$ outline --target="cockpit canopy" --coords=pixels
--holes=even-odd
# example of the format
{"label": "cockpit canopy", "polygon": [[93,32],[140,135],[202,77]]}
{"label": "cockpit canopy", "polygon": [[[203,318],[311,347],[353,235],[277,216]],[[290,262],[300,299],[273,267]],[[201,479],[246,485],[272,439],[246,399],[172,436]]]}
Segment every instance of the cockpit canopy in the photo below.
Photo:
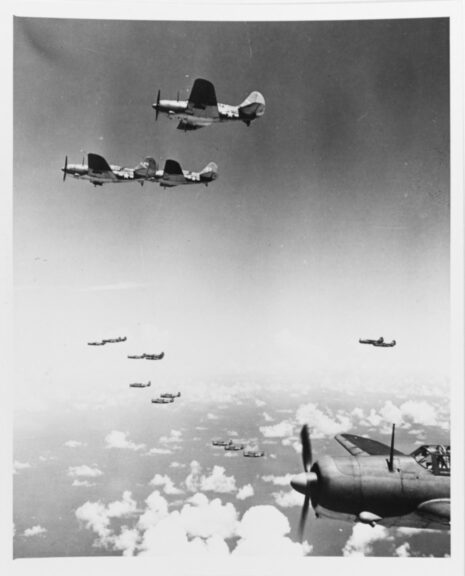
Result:
{"label": "cockpit canopy", "polygon": [[422,445],[410,454],[421,466],[429,470],[436,475],[450,475],[451,459],[450,446],[446,445]]}

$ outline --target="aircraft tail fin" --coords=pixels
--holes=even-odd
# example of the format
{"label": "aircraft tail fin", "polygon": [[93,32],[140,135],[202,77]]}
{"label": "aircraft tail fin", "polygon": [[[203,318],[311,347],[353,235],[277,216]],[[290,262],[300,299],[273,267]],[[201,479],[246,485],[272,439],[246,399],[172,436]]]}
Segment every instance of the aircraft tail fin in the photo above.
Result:
{"label": "aircraft tail fin", "polygon": [[258,91],[254,91],[238,106],[239,114],[240,118],[246,121],[249,121],[255,118],[263,115],[265,111],[265,100],[262,94]]}

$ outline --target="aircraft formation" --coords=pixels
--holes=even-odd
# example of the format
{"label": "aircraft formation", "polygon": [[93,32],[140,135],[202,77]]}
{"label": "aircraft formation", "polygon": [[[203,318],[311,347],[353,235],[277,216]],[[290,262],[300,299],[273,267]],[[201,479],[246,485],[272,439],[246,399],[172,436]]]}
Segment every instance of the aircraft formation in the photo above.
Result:
{"label": "aircraft formation", "polygon": [[[308,425],[301,429],[302,457],[304,472],[291,478],[291,487],[304,496],[298,534],[303,538],[306,519],[311,505],[317,518],[326,516],[372,525],[416,527],[443,530],[450,530],[450,446],[423,445],[406,455],[395,448],[395,426],[393,426],[390,446],[371,439],[351,434],[337,434],[336,439],[351,455],[337,458],[325,455],[314,462]],[[265,99],[261,93],[254,91],[239,105],[218,104],[214,85],[206,79],[196,79],[187,100],[162,99],[160,89],[152,106],[155,111],[155,121],[161,114],[172,120],[178,120],[178,130],[193,131],[218,123],[240,121],[248,126],[265,113]],[[89,181],[95,186],[112,183],[137,182],[142,185],[146,182],[158,184],[165,188],[181,185],[202,184],[206,186],[218,178],[218,168],[214,161],[198,172],[183,170],[178,160],[168,159],[161,170],[153,157],[147,157],[133,168],[111,165],[100,154],[88,153],[87,164],[69,164],[66,156],[63,170],[63,181],[69,176]],[[211,444],[228,452],[242,452],[244,457],[259,458],[265,455],[264,451],[245,449],[244,444],[218,439]],[[381,337],[377,339],[359,339],[359,343],[382,348],[396,347],[396,341],[387,342]],[[171,404],[182,395],[178,392],[161,394],[150,401],[154,404]],[[128,355],[128,359],[162,360],[163,352],[159,354]],[[100,346],[110,343],[127,341],[125,337],[88,343],[89,346]],[[132,388],[151,387],[151,381],[147,383],[131,383]]]}
{"label": "aircraft formation", "polygon": [[228,440],[216,439],[211,442],[214,447],[223,447],[225,451],[230,452],[243,451],[243,457],[255,458],[264,457],[265,455],[264,451],[258,450],[245,449],[245,445],[241,443],[236,443],[230,439]]}
{"label": "aircraft formation", "polygon": [[[146,182],[157,183],[165,189],[181,185],[203,184],[206,186],[218,178],[218,165],[212,161],[199,172],[183,170],[177,160],[167,159],[162,170],[153,157],[147,157],[133,168],[116,165],[110,165],[104,157],[95,153],[87,153],[87,163],[82,160],[82,164],[69,164],[67,155],[62,169],[64,182],[68,175],[78,179],[87,180],[95,186],[120,183],[137,182],[142,186]],[[188,99],[184,101],[177,100],[162,100],[159,89],[156,101],[153,105],[156,121],[161,112],[169,118],[180,120],[177,128],[186,131],[192,131],[216,123],[222,123],[228,121],[242,121],[248,126],[265,113],[265,100],[261,92],[253,91],[240,105],[233,105],[218,103],[214,86],[210,81],[200,78],[195,80]]]}

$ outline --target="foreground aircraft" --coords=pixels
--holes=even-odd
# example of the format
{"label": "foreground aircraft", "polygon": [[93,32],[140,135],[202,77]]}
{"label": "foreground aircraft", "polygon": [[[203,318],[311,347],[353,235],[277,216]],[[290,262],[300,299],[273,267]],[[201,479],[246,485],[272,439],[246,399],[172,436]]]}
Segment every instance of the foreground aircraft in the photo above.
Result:
{"label": "foreground aircraft", "polygon": [[157,171],[157,180],[162,188],[173,187],[180,185],[199,184],[204,184],[206,186],[218,178],[218,167],[214,162],[210,162],[201,172],[194,172],[183,170],[178,162],[174,160],[166,160],[163,171]]}
{"label": "foreground aircraft", "polygon": [[146,181],[155,181],[157,173],[157,165],[153,158],[148,157],[134,168],[127,168],[115,165],[109,165],[105,159],[101,156],[90,152],[87,156],[87,164],[72,164],[68,164],[68,157],[66,156],[63,170],[63,182],[68,174],[76,178],[88,180],[95,186],[100,186],[106,183],[117,183],[137,181],[142,185]]}
{"label": "foreground aircraft", "polygon": [[219,122],[238,120],[243,121],[248,127],[253,120],[265,114],[265,100],[261,93],[254,91],[238,106],[218,103],[214,86],[210,81],[203,79],[195,79],[188,101],[172,100],[162,100],[159,89],[156,102],[152,106],[156,112],[156,121],[160,112],[164,113],[171,119],[179,119],[178,129],[186,131],[195,130]]}
{"label": "foreground aircraft", "polygon": [[407,455],[394,448],[395,425],[393,425],[390,446],[368,438],[349,434],[339,434],[334,438],[350,453],[350,457],[333,457],[326,455],[313,463],[309,430],[305,424],[301,431],[302,453],[304,472],[291,478],[291,487],[305,496],[299,526],[299,533],[302,538],[310,502],[317,518],[321,516],[359,522],[372,525],[397,526],[446,530],[450,530],[450,447],[438,445],[423,445]]}
{"label": "foreground aircraft", "polygon": [[372,339],[359,339],[359,343],[364,344],[368,344],[372,345],[376,347],[392,347],[396,345],[396,341],[392,339],[392,342],[385,342],[383,337],[381,337],[376,340]]}
{"label": "foreground aircraft", "polygon": [[160,398],[164,398],[173,399],[177,398],[181,396],[181,393],[179,392],[175,394],[171,393],[164,393],[160,394]]}
{"label": "foreground aircraft", "polygon": [[151,381],[146,382],[148,383],[131,383],[130,382],[129,387],[136,388],[141,388],[150,387],[151,385]]}
{"label": "foreground aircraft", "polygon": [[156,398],[151,400],[152,403],[160,404],[164,404],[173,403],[175,399],[171,398],[163,398],[159,397],[161,398]]}

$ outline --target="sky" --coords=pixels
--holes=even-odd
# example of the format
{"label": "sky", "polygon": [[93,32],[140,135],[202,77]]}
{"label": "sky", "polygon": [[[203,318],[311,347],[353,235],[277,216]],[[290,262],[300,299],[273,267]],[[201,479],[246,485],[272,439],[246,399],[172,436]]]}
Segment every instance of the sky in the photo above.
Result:
{"label": "sky", "polygon": [[[252,398],[259,383],[285,394],[286,386],[298,385],[304,403],[312,401],[310,388],[341,391],[353,411],[369,387],[371,401],[380,409],[408,385],[410,401],[419,401],[418,394],[447,394],[449,371],[449,64],[447,19],[316,22],[239,22],[233,23],[102,21],[16,18],[14,24],[14,202],[15,378],[19,411],[15,436],[19,456],[32,447],[27,415],[45,409],[47,416],[30,422],[43,449],[63,405],[70,406],[69,422],[78,425],[83,405],[116,411],[113,430],[90,427],[99,436],[138,427],[135,406],[123,414],[125,402],[140,402],[127,394],[127,381],[151,381],[209,404],[216,385],[224,395],[229,384]],[[88,151],[101,154],[112,164],[131,166],[150,155],[160,164],[172,157],[185,169],[199,170],[213,160],[219,166],[219,178],[207,188],[190,186],[164,190],[157,185],[111,185],[95,188],[87,182],[62,177],[63,161],[79,162]],[[247,128],[243,123],[222,124],[185,134],[161,114],[157,122],[151,106],[159,89],[163,98],[186,98],[195,78],[207,78],[215,85],[218,101],[238,105],[254,89],[266,98],[266,114]],[[157,364],[127,361],[126,354],[163,351],[166,358]],[[439,422],[407,412],[407,423],[434,426],[435,434],[444,434],[446,415]],[[375,349],[359,345],[358,338],[396,339],[395,349]],[[126,343],[93,350],[86,342],[127,335]],[[247,426],[236,397],[227,410],[228,418]],[[190,443],[184,466],[200,456]],[[205,478],[214,473],[211,460],[203,464]],[[334,400],[321,400],[334,418]],[[288,429],[295,436],[299,418]],[[279,411],[279,394],[271,404]],[[330,554],[341,554],[343,543]],[[361,425],[354,416],[350,426]]]}

